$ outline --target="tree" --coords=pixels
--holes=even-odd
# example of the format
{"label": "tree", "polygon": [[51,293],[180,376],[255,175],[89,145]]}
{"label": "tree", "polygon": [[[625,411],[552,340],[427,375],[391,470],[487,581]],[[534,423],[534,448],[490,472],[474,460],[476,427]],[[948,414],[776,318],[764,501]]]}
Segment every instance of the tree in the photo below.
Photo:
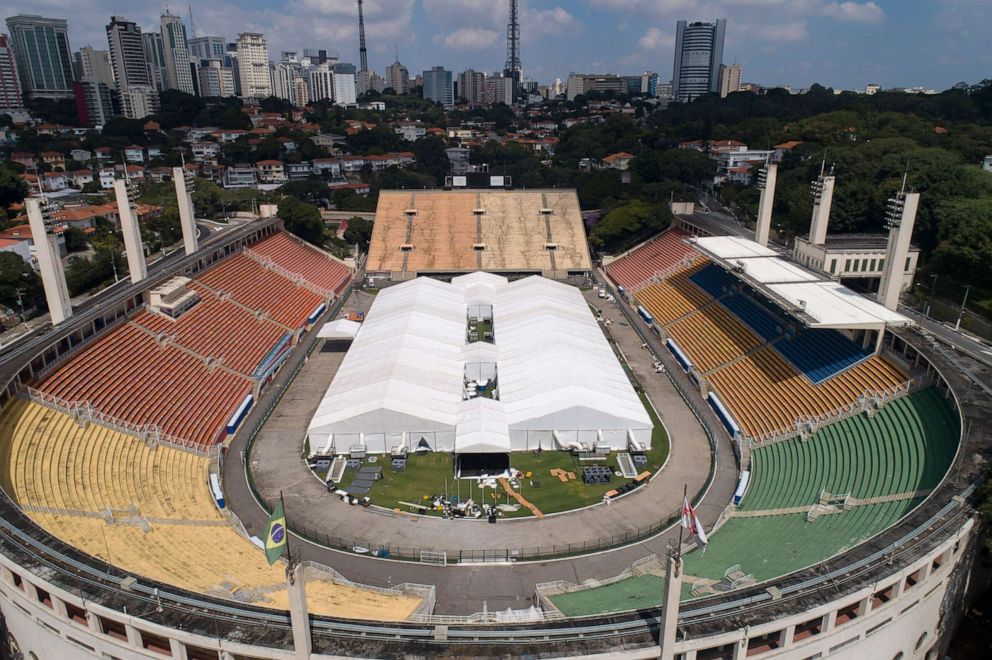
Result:
{"label": "tree", "polygon": [[18,177],[17,173],[7,167],[0,166],[0,208],[5,209],[12,204],[21,202],[27,193],[27,186],[23,180]]}
{"label": "tree", "polygon": [[297,236],[318,246],[323,245],[325,229],[319,210],[316,206],[295,199],[289,196],[280,198],[279,205],[279,216],[284,220],[286,229]]}
{"label": "tree", "polygon": [[348,222],[348,226],[343,235],[344,240],[350,245],[358,244],[360,252],[367,252],[373,229],[373,222],[360,217],[353,217]]}
{"label": "tree", "polygon": [[629,247],[668,227],[671,222],[671,213],[665,204],[651,204],[641,201],[633,201],[625,205],[615,208],[600,220],[591,233],[590,241],[593,246],[601,250],[615,252],[625,247]]}
{"label": "tree", "polygon": [[0,252],[0,303],[19,311],[21,310],[18,300],[18,290],[20,290],[20,297],[25,309],[34,306],[43,299],[41,281],[37,274],[19,255],[13,252]]}
{"label": "tree", "polygon": [[88,242],[85,233],[77,227],[69,225],[63,234],[65,241],[67,251],[71,253],[83,251],[88,248]]}

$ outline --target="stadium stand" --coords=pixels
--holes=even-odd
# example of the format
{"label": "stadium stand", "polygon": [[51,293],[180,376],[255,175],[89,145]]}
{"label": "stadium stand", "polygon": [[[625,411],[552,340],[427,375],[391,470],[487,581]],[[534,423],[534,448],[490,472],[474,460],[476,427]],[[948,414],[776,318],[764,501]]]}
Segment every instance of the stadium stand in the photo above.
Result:
{"label": "stadium stand", "polygon": [[740,282],[735,276],[724,269],[714,264],[710,264],[695,272],[690,278],[692,281],[714,298],[718,298],[735,289],[739,286]]}
{"label": "stadium stand", "polygon": [[298,286],[274,271],[265,268],[244,254],[238,254],[224,260],[218,265],[196,277],[196,281],[215,291],[229,294],[233,300],[257,312],[266,314],[275,321],[294,330],[305,325],[308,318],[324,301],[322,297],[308,289]]}
{"label": "stadium stand", "polygon": [[749,295],[739,293],[722,298],[721,303],[754,332],[768,342],[782,335],[783,329],[782,324],[762,306]]}
{"label": "stadium stand", "polygon": [[289,272],[299,274],[302,279],[317,288],[336,295],[342,291],[350,279],[350,272],[347,266],[343,263],[285,232],[278,232],[251,245],[250,250],[256,254],[271,259],[276,265]]}
{"label": "stadium stand", "polygon": [[636,292],[635,297],[637,302],[645,306],[658,324],[665,325],[697,310],[709,302],[710,298],[690,281],[689,277],[703,266],[695,265],[678,272],[661,282],[649,285]]}
{"label": "stadium stand", "polygon": [[685,239],[691,235],[681,229],[673,228],[663,232],[632,250],[607,266],[606,271],[613,281],[629,290],[637,290],[657,274],[669,272],[687,260],[698,257],[699,253],[686,243]]}
{"label": "stadium stand", "polygon": [[719,305],[709,305],[695,313],[688,315],[667,327],[667,331],[683,350],[687,351],[695,360],[696,367],[703,372],[707,372],[742,356],[761,345],[762,341],[744,325],[735,319],[732,314]]}
{"label": "stadium stand", "polygon": [[[162,445],[152,449],[133,437],[93,424],[81,428],[71,417],[34,403],[16,400],[7,405],[0,420],[0,486],[41,528],[84,552],[114,564],[127,571],[196,592],[286,610],[288,599],[283,566],[269,566],[262,552],[229,525],[214,504],[207,482],[208,459]],[[382,620],[406,619],[421,602],[416,597],[382,594],[311,578],[306,588],[312,613]]]}
{"label": "stadium stand", "polygon": [[820,383],[840,373],[872,355],[836,330],[826,330],[810,329],[799,332],[795,337],[783,339],[774,344],[778,351],[814,383]]}
{"label": "stadium stand", "polygon": [[137,425],[156,424],[162,433],[206,446],[218,440],[231,413],[252,387],[250,378],[226,369],[209,367],[204,360],[175,345],[159,343],[151,333],[135,323],[125,323],[98,339],[47,378],[38,389],[66,401],[86,402],[101,412]]}
{"label": "stadium stand", "polygon": [[883,357],[872,357],[819,385],[814,385],[790,364],[772,347],[765,347],[710,374],[709,381],[732,410],[745,434],[751,437],[777,432],[792,426],[801,418],[822,415],[849,405],[868,392],[887,391],[907,381],[909,377]]}
{"label": "stadium stand", "polygon": [[[686,554],[682,599],[729,588],[725,576],[733,566],[756,582],[771,579],[819,562],[883,531],[921,503],[928,492],[938,486],[954,459],[960,435],[960,422],[950,403],[938,389],[930,388],[891,402],[870,418],[863,414],[817,430],[805,442],[795,438],[753,451],[751,484],[740,507],[719,529],[711,532],[706,552],[694,551]],[[609,584],[547,596],[564,613],[571,616],[639,609],[660,604],[662,579],[652,575],[640,575]],[[807,509],[817,504],[824,489],[833,496],[850,495],[849,508],[837,507],[835,511],[810,518]]]}
{"label": "stadium stand", "polygon": [[131,320],[157,334],[164,333],[174,337],[175,342],[204,356],[217,358],[230,368],[248,375],[259,365],[268,353],[288,332],[285,328],[269,320],[259,318],[243,307],[222,299],[202,285],[192,281],[189,286],[199,294],[200,302],[174,320],[165,315],[143,310],[133,316]]}

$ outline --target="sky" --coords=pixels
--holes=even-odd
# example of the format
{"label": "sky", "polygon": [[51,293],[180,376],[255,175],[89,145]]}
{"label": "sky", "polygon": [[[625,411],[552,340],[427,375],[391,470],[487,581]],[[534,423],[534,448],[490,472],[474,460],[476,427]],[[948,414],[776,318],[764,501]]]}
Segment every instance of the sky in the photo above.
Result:
{"label": "sky", "polygon": [[[862,89],[871,82],[887,87],[921,86],[943,90],[961,81],[973,83],[992,76],[992,0],[520,0],[522,44],[521,53],[525,76],[546,84],[571,72],[636,74],[646,70],[657,71],[662,81],[671,79],[676,20],[728,20],[724,62],[742,64],[745,82],[803,88],[815,83],[842,89]],[[107,48],[105,26],[111,15],[121,15],[145,28],[157,29],[166,8],[187,18],[191,4],[196,35],[219,35],[233,41],[239,31],[261,31],[268,40],[270,59],[278,59],[280,51],[320,47],[358,64],[357,4],[355,0],[196,0],[168,3],[152,0],[4,0],[6,14],[29,13],[68,20],[71,47]],[[468,68],[489,72],[501,70],[505,61],[508,0],[365,0],[365,16],[370,68],[382,73],[397,52],[412,75],[437,64],[458,72]]]}

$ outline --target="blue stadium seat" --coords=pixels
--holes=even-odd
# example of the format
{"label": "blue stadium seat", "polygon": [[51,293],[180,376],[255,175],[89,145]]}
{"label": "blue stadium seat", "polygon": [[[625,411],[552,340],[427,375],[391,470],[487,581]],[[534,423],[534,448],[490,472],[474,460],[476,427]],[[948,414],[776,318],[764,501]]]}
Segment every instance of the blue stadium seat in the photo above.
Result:
{"label": "blue stadium seat", "polygon": [[768,342],[782,334],[781,325],[776,319],[764,311],[761,305],[754,301],[751,297],[744,294],[734,294],[721,301],[725,307],[750,327],[754,332]]}
{"label": "blue stadium seat", "polygon": [[775,345],[780,354],[788,360],[812,382],[817,384],[834,376],[869,357],[871,353],[865,350],[835,330],[804,330],[792,339],[782,340]]}
{"label": "blue stadium seat", "polygon": [[715,298],[722,296],[739,283],[738,279],[729,272],[718,266],[711,264],[691,275],[690,279],[696,284],[708,293]]}

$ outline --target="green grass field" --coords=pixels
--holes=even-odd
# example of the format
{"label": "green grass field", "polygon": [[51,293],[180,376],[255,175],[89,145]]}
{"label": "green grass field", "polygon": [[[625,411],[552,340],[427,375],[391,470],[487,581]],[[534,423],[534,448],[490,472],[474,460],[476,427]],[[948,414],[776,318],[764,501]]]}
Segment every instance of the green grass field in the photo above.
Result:
{"label": "green grass field", "polygon": [[[493,489],[480,489],[470,480],[456,480],[453,454],[446,453],[428,453],[408,456],[406,470],[398,473],[392,471],[388,457],[379,457],[377,464],[383,466],[383,478],[373,484],[369,494],[374,505],[406,511],[412,510],[406,503],[429,505],[438,494],[458,495],[462,501],[472,498],[479,503],[484,501],[490,504],[514,503],[501,489],[497,489],[495,499]],[[520,452],[511,454],[510,465],[525,474],[531,471],[532,477],[521,479],[520,494],[545,514],[567,511],[599,503],[606,492],[626,483],[626,479],[615,477],[609,484],[583,485],[581,467],[585,465],[608,465],[613,471],[617,471],[616,452],[601,461],[581,463],[568,452],[545,451],[541,452]],[[648,470],[655,474],[664,463],[669,453],[669,440],[661,424],[641,393],[642,399],[655,425],[652,437],[652,448],[648,455]],[[576,473],[576,480],[563,482],[549,473],[553,467]],[[532,517],[531,511],[522,507],[518,511],[505,513],[506,517]],[[347,489],[355,475],[356,471],[347,471],[339,487]],[[440,512],[428,511],[427,515],[440,515]]]}

